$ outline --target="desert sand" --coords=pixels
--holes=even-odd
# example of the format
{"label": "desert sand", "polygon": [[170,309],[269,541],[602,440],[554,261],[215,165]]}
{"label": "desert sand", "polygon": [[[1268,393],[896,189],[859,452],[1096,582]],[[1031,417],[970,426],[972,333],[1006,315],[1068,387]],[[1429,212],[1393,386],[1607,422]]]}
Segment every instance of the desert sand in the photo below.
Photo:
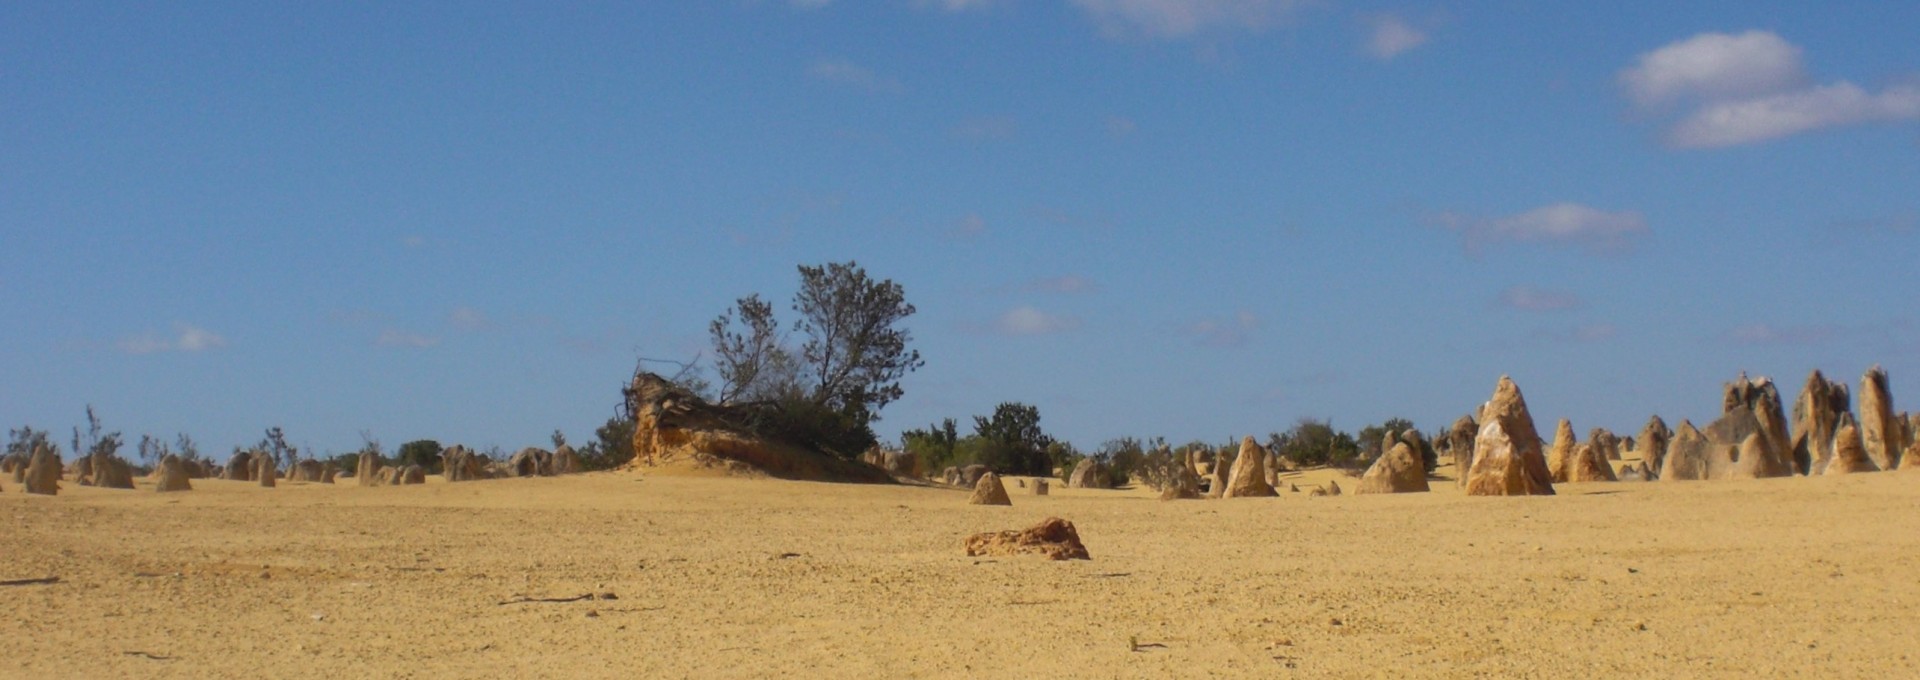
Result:
{"label": "desert sand", "polygon": [[[1007,479],[1013,507],[967,506],[968,490],[621,472],[399,487],[193,480],[194,491],[159,495],[144,478],[135,492],[66,485],[58,497],[29,497],[13,484],[1,491],[0,580],[59,576],[58,583],[0,587],[0,638],[7,641],[0,677],[438,678],[465,677],[1917,677],[1920,662],[1920,473],[1736,481],[1566,484],[1552,497],[1469,498],[1441,478],[1430,493],[1307,498],[1306,490],[1335,472],[1283,473],[1279,497],[1160,502],[1147,489],[1083,490],[1057,485],[1043,498]],[[967,557],[960,545],[973,532],[1026,527],[1050,515],[1075,522],[1092,561]]]}

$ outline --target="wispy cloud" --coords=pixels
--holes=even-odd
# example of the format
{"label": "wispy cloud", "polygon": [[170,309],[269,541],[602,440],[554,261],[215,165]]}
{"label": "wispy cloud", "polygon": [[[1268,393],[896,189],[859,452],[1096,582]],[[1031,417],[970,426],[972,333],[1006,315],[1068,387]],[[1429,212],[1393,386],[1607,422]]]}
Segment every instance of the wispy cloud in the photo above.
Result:
{"label": "wispy cloud", "polygon": [[124,353],[140,355],[164,352],[200,352],[224,347],[228,344],[223,336],[203,328],[185,323],[175,323],[173,334],[162,334],[150,332],[124,338],[115,345]]}
{"label": "wispy cloud", "polygon": [[1413,26],[1405,19],[1397,15],[1388,13],[1370,16],[1365,19],[1368,29],[1366,48],[1368,54],[1381,61],[1386,61],[1426,44],[1430,38],[1426,32]]}
{"label": "wispy cloud", "polygon": [[1315,3],[1308,0],[1069,0],[1093,19],[1104,35],[1113,38],[1142,37],[1152,39],[1180,39],[1211,32],[1232,30],[1257,31],[1286,21],[1302,8]]}
{"label": "wispy cloud", "polygon": [[401,330],[389,328],[381,331],[375,342],[378,346],[422,349],[436,346],[441,343],[439,338]]}
{"label": "wispy cloud", "polygon": [[1045,335],[1077,330],[1082,324],[1075,318],[1047,313],[1030,306],[1021,306],[1012,309],[1003,314],[993,322],[991,329],[999,334],[1018,336]]}
{"label": "wispy cloud", "polygon": [[1459,233],[1468,252],[1477,254],[1488,247],[1506,244],[1535,244],[1564,247],[1576,247],[1594,254],[1619,254],[1631,251],[1650,231],[1645,219],[1636,211],[1610,212],[1575,203],[1560,203],[1501,218],[1475,218],[1453,213],[1441,214],[1434,219],[1440,225]]}
{"label": "wispy cloud", "polygon": [[878,75],[872,70],[843,59],[822,59],[814,62],[807,68],[807,76],[815,80],[880,93],[899,93],[905,89],[897,79]]}
{"label": "wispy cloud", "polygon": [[1018,127],[1017,122],[1012,118],[1003,116],[974,117],[960,122],[951,129],[951,133],[958,138],[977,142],[1006,140],[1011,138],[1017,133]]}
{"label": "wispy cloud", "polygon": [[1629,100],[1650,113],[1678,103],[1690,109],[1672,122],[1663,139],[1675,148],[1718,148],[1759,143],[1818,130],[1880,122],[1920,120],[1920,86],[1910,83],[1891,86],[1875,93],[1846,80],[1814,86],[1803,63],[1803,50],[1773,32],[1753,30],[1738,34],[1703,33],[1642,54],[1635,65],[1622,71],[1617,79]]}
{"label": "wispy cloud", "polygon": [[1526,285],[1508,287],[1499,294],[1498,301],[1501,306],[1523,311],[1542,312],[1572,310],[1584,306],[1579,297],[1570,293],[1545,290]]}
{"label": "wispy cloud", "polygon": [[475,308],[467,306],[457,306],[449,313],[448,320],[451,325],[459,330],[470,331],[486,330],[492,327],[492,322],[484,313]]}
{"label": "wispy cloud", "polygon": [[1229,318],[1207,319],[1191,324],[1184,329],[1184,333],[1197,343],[1204,346],[1227,348],[1244,346],[1261,324],[1257,316],[1243,309]]}
{"label": "wispy cloud", "polygon": [[1723,339],[1741,345],[1808,345],[1824,343],[1837,336],[1837,328],[1830,326],[1809,325],[1795,326],[1778,326],[1762,323],[1753,323],[1736,327],[1726,332]]}

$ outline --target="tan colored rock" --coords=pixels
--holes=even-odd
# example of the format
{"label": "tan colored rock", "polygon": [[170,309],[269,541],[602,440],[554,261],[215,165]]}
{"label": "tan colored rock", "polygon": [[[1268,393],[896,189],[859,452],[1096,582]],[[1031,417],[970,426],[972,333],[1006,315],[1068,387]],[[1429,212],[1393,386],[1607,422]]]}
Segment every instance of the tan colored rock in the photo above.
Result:
{"label": "tan colored rock", "polygon": [[[1776,388],[1769,378],[1750,379],[1743,373],[1737,380],[1724,386],[1723,415],[1702,431],[1717,453],[1726,452],[1727,463],[1731,463],[1749,436],[1758,432],[1762,437],[1761,458],[1742,465],[1740,474],[1750,473],[1762,477],[1786,476],[1794,472],[1793,448],[1782,403]],[[1725,476],[1715,475],[1708,479],[1719,479]]]}
{"label": "tan colored rock", "polygon": [[222,479],[234,481],[254,481],[257,468],[254,461],[255,453],[246,451],[236,451],[224,467],[221,475]]}
{"label": "tan colored rock", "polygon": [[57,495],[61,476],[61,467],[59,459],[45,445],[36,447],[25,470],[22,481],[28,494],[49,495]]}
{"label": "tan colored rock", "polygon": [[1553,495],[1552,480],[1533,421],[1519,388],[1508,376],[1502,376],[1491,400],[1481,407],[1473,462],[1466,491],[1468,496],[1513,495]]}
{"label": "tan colored rock", "polygon": [[1223,498],[1254,497],[1271,497],[1279,495],[1267,481],[1264,466],[1267,452],[1249,436],[1243,438],[1229,477]]}
{"label": "tan colored rock", "polygon": [[190,491],[192,488],[186,467],[178,456],[171,454],[163,457],[156,468],[155,491],[162,492]]}
{"label": "tan colored rock", "polygon": [[1683,420],[1668,448],[1668,452],[1658,475],[1659,481],[1696,481],[1722,478],[1731,466],[1731,457],[1726,454],[1726,449],[1713,443],[1687,420]]}
{"label": "tan colored rock", "polygon": [[629,466],[635,468],[682,466],[722,469],[730,473],[761,474],[791,480],[893,484],[894,480],[885,471],[855,460],[846,460],[819,450],[807,442],[790,442],[761,436],[740,425],[761,416],[769,406],[750,404],[711,404],[692,392],[655,373],[640,372],[625,391],[627,411],[634,417],[633,448],[635,455]]}
{"label": "tan colored rock", "polygon": [[1466,415],[1456,420],[1450,428],[1446,440],[1446,446],[1455,465],[1456,486],[1463,488],[1466,486],[1473,460],[1475,444],[1479,427],[1473,415]]}
{"label": "tan colored rock", "polygon": [[96,454],[90,457],[92,461],[92,480],[94,487],[129,490],[135,489],[131,465],[120,457]]}
{"label": "tan colored rock", "polygon": [[1614,482],[1618,479],[1607,456],[1601,448],[1590,441],[1576,446],[1568,465],[1568,482],[1575,483],[1600,482]]}
{"label": "tan colored rock", "polygon": [[365,487],[379,486],[384,483],[379,477],[382,466],[378,455],[370,451],[362,451],[358,458],[355,475],[358,485]]}
{"label": "tan colored rock", "polygon": [[1199,487],[1200,479],[1191,468],[1185,465],[1175,465],[1171,477],[1162,488],[1159,496],[1160,500],[1200,499],[1202,495]]}
{"label": "tan colored rock", "polygon": [[1338,485],[1337,481],[1330,480],[1326,487],[1327,495],[1334,496],[1339,496],[1343,494],[1342,488]]}
{"label": "tan colored rock", "polygon": [[1316,486],[1308,492],[1308,498],[1319,497],[1325,497],[1331,495],[1326,488],[1320,486]]}
{"label": "tan colored rock", "polygon": [[563,444],[557,447],[552,454],[550,466],[552,475],[575,474],[581,472],[581,462],[576,452],[571,446]]}
{"label": "tan colored rock", "polygon": [[968,501],[969,505],[983,505],[1012,506],[1011,500],[998,475],[988,471],[980,477]]}
{"label": "tan colored rock", "polygon": [[959,471],[959,485],[964,487],[971,488],[977,486],[979,479],[983,476],[991,471],[987,466],[979,464],[974,464],[961,467]]}
{"label": "tan colored rock", "polygon": [[1555,432],[1555,436],[1547,450],[1547,464],[1551,479],[1555,483],[1566,482],[1576,443],[1574,430],[1569,420],[1562,417],[1558,422]]}
{"label": "tan colored rock", "polygon": [[1843,414],[1836,432],[1833,455],[1829,462],[1822,470],[1822,475],[1831,475],[1873,472],[1880,470],[1866,450],[1860,430],[1853,420],[1851,414]]}
{"label": "tan colored rock", "polygon": [[408,485],[425,484],[426,480],[426,471],[421,465],[408,465],[400,470],[396,481],[397,484]]}
{"label": "tan colored rock", "polygon": [[1230,473],[1230,463],[1226,458],[1223,451],[1215,453],[1209,473],[1204,480],[1207,486],[1205,495],[1209,498],[1223,498],[1229,485]]}
{"label": "tan colored rock", "polygon": [[1654,476],[1644,459],[1628,465],[1620,471],[1617,477],[1618,481],[1627,482],[1652,481]]}
{"label": "tan colored rock", "polygon": [[1638,435],[1635,450],[1640,456],[1644,468],[1643,472],[1648,472],[1646,479],[1651,480],[1654,476],[1652,472],[1658,471],[1664,463],[1674,433],[1658,415],[1653,415]]}
{"label": "tan colored rock", "polygon": [[1600,456],[1605,461],[1621,460],[1620,450],[1621,446],[1621,439],[1606,428],[1594,428],[1590,431],[1588,441],[1595,450],[1595,454]]}
{"label": "tan colored rock", "polygon": [[456,445],[442,453],[443,477],[450,482],[472,481],[486,478],[483,465],[476,453],[461,445]]}
{"label": "tan colored rock", "polygon": [[1106,466],[1098,463],[1089,457],[1078,462],[1073,469],[1067,482],[1069,488],[1106,489],[1112,488],[1111,476]]}
{"label": "tan colored rock", "polygon": [[1841,415],[1851,411],[1850,395],[1846,384],[1827,379],[1818,369],[1812,371],[1795,402],[1792,413],[1793,430],[1791,444],[1796,471],[1805,475],[1819,475],[1832,456],[1834,439]]}
{"label": "tan colored rock", "polygon": [[1010,556],[1028,554],[1039,554],[1051,560],[1090,559],[1088,551],[1081,542],[1076,529],[1070,521],[1050,516],[1034,526],[1024,530],[980,533],[969,537],[965,542],[966,556]]}
{"label": "tan colored rock", "polygon": [[1354,491],[1356,495],[1365,494],[1426,492],[1430,490],[1421,460],[1409,444],[1402,442],[1396,444],[1374,461],[1360,479]]}
{"label": "tan colored rock", "polygon": [[1783,476],[1772,469],[1774,462],[1770,460],[1765,437],[1757,432],[1748,437],[1736,450],[1729,470],[1728,479],[1751,479]]}
{"label": "tan colored rock", "polygon": [[253,458],[252,478],[262,487],[272,488],[276,486],[278,474],[272,457],[263,453],[258,453]]}
{"label": "tan colored rock", "polygon": [[330,483],[327,465],[319,461],[311,459],[297,461],[290,466],[285,477],[287,481],[313,483],[321,483],[325,480]]}
{"label": "tan colored rock", "polygon": [[1862,378],[1859,399],[1859,416],[1857,424],[1864,449],[1877,470],[1894,469],[1901,454],[1903,423],[1896,422],[1888,376],[1880,366],[1874,365]]}
{"label": "tan colored rock", "polygon": [[1040,496],[1045,496],[1049,495],[1050,489],[1050,479],[1041,478],[1035,480],[1033,484],[1029,487],[1033,495]]}

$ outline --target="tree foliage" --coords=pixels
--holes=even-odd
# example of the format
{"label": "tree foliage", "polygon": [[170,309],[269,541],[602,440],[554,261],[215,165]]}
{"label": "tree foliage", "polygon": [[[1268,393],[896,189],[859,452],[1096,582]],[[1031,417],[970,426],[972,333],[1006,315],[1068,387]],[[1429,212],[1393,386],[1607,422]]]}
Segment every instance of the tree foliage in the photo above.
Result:
{"label": "tree foliage", "polygon": [[437,440],[423,439],[404,443],[395,451],[399,466],[418,465],[432,474],[439,472],[442,460],[443,447]]}
{"label": "tree foliage", "polygon": [[1053,465],[1048,449],[1055,441],[1040,428],[1041,417],[1037,407],[1015,402],[998,404],[991,416],[975,416],[975,436],[981,441],[978,462],[1001,474],[1048,476]]}
{"label": "tree foliage", "polygon": [[596,439],[580,447],[577,453],[583,469],[591,471],[612,469],[626,464],[634,458],[633,439],[636,425],[633,419],[616,415],[595,431]]}
{"label": "tree foliage", "polygon": [[1274,433],[1269,436],[1268,449],[1300,466],[1326,465],[1343,466],[1350,465],[1359,458],[1361,449],[1352,435],[1334,429],[1329,421],[1303,418],[1285,433]]}

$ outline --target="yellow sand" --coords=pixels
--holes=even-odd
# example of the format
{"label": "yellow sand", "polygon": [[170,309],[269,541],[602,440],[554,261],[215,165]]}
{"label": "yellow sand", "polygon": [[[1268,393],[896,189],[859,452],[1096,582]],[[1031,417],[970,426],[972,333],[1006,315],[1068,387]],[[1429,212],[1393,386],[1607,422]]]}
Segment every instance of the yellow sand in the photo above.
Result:
{"label": "yellow sand", "polygon": [[[964,489],[877,487],[625,472],[390,488],[290,483],[269,490],[250,483],[194,480],[195,491],[174,494],[67,487],[59,497],[28,497],[10,483],[0,495],[0,580],[59,575],[59,584],[0,587],[0,677],[120,677],[430,678],[445,677],[1769,677],[1918,677],[1920,665],[1920,473],[1732,482],[1562,485],[1556,498],[1464,498],[1445,480],[1432,493],[1307,499],[1305,491],[1337,473],[1285,474],[1280,498],[1159,502],[1147,491],[1054,489],[1042,498],[1008,479],[1014,507],[966,506]],[[1023,527],[1052,514],[1076,523],[1093,561],[965,558],[960,543],[970,532]],[[501,604],[519,597],[569,597],[593,592],[618,599]]]}

